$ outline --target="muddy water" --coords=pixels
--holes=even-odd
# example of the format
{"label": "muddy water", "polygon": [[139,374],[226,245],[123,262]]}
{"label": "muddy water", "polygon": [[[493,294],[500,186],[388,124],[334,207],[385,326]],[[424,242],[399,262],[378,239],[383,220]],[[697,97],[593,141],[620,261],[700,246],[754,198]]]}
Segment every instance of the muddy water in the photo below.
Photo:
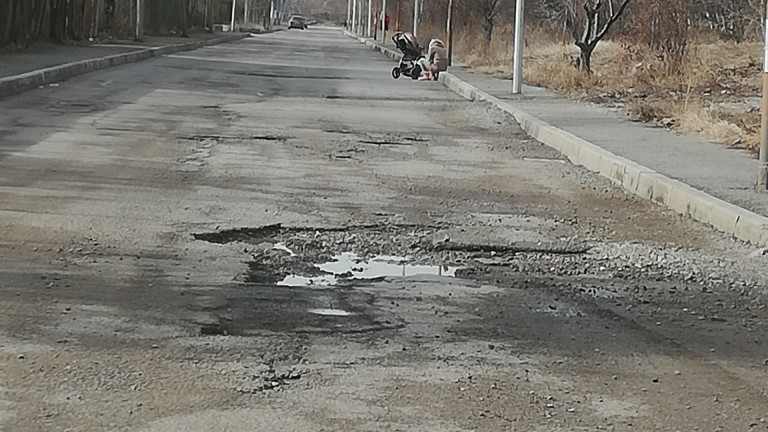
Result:
{"label": "muddy water", "polygon": [[[292,274],[285,277],[278,285],[285,286],[322,286],[335,285],[340,278],[347,279],[361,279],[366,280],[390,277],[406,277],[422,275],[430,275],[450,277],[455,277],[458,267],[442,265],[422,265],[409,263],[413,258],[381,255],[368,260],[350,252],[345,252],[336,256],[330,261],[314,265],[317,269],[321,270],[324,274],[312,277]],[[293,251],[287,250],[294,256]]]}

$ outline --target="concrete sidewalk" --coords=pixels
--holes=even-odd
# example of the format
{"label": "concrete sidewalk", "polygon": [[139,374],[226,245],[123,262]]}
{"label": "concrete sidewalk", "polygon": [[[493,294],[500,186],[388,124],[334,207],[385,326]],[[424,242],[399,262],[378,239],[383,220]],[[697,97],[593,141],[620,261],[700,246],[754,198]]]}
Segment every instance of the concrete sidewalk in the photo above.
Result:
{"label": "concrete sidewalk", "polygon": [[463,81],[493,96],[509,103],[533,116],[613,153],[724,200],[768,217],[768,194],[755,192],[754,186],[757,178],[758,160],[747,151],[730,149],[725,146],[679,135],[667,130],[629,121],[618,110],[569,100],[541,88],[525,86],[523,96],[512,96],[511,91],[511,81],[473,74],[460,67],[450,72]]}
{"label": "concrete sidewalk", "polygon": [[114,42],[88,45],[47,45],[34,48],[28,51],[0,53],[0,98],[25,90],[57,82],[84,73],[180,51],[191,50],[205,46],[223,43],[247,37],[249,33],[220,33],[216,34],[196,33],[187,38],[175,37],[147,37],[141,42],[118,41]]}
{"label": "concrete sidewalk", "polygon": [[[511,95],[511,81],[471,73],[460,65],[441,77],[441,83],[470,100],[485,101],[512,115],[531,136],[560,151],[574,163],[599,173],[636,195],[651,200],[743,240],[768,247],[768,194],[754,191],[759,163],[751,154],[716,144],[678,135],[666,130],[628,121],[618,110],[569,100],[541,88],[525,86],[523,95]],[[346,32],[350,36],[394,59],[399,59],[399,53],[378,43]]]}

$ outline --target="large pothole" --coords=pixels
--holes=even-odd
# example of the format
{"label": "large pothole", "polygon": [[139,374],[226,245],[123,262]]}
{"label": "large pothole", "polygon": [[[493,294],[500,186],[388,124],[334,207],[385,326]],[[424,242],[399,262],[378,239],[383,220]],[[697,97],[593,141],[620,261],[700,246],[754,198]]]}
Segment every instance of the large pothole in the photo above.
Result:
{"label": "large pothole", "polygon": [[243,228],[211,233],[194,234],[196,239],[221,244],[239,242],[252,245],[244,249],[251,257],[243,280],[247,283],[293,286],[313,286],[346,285],[354,281],[362,282],[387,278],[429,275],[447,277],[470,277],[489,264],[488,260],[503,261],[519,254],[583,254],[589,250],[588,246],[570,241],[531,239],[521,235],[519,241],[511,241],[482,243],[450,238],[451,227],[442,225],[434,226],[407,224],[389,224],[336,227],[285,227],[279,224],[253,228]]}

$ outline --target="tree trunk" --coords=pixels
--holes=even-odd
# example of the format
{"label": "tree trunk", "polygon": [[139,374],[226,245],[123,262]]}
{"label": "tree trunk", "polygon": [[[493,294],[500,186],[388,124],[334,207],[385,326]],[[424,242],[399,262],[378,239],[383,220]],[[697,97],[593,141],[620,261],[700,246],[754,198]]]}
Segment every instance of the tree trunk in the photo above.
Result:
{"label": "tree trunk", "polygon": [[490,44],[492,40],[492,37],[494,28],[494,24],[493,20],[485,19],[483,24],[484,34],[485,39],[488,44]]}
{"label": "tree trunk", "polygon": [[591,57],[593,53],[595,46],[588,44],[578,44],[580,51],[579,58],[577,62],[577,66],[579,70],[592,74],[591,63]]}
{"label": "tree trunk", "polygon": [[187,5],[185,0],[179,0],[180,22],[180,35],[183,37],[188,37],[187,31],[188,29],[188,10]]}

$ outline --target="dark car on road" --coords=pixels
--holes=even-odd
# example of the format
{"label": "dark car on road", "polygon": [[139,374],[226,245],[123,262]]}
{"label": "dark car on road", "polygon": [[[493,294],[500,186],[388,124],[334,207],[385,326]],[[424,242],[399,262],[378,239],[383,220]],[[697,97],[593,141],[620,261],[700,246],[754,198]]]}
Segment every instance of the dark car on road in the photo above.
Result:
{"label": "dark car on road", "polygon": [[290,19],[288,28],[291,29],[295,28],[298,29],[303,29],[301,30],[307,29],[307,19],[304,17],[300,15],[293,15]]}

